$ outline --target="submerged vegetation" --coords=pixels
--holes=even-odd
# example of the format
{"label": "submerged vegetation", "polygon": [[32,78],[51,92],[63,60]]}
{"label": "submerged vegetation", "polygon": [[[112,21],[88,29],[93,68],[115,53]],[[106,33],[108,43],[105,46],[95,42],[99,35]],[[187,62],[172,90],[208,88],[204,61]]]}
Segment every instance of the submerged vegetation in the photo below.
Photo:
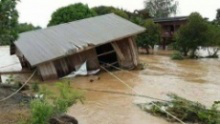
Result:
{"label": "submerged vegetation", "polygon": [[175,48],[185,56],[187,56],[191,58],[197,58],[199,57],[196,53],[197,50],[201,49],[201,47],[211,47],[213,48],[213,52],[209,52],[210,55],[208,56],[217,58],[220,47],[220,27],[216,24],[209,22],[205,19],[198,13],[193,13],[188,17],[188,21],[186,25],[182,26],[176,34],[175,41],[176,39],[176,43],[174,45]]}
{"label": "submerged vegetation", "polygon": [[179,52],[174,52],[171,57],[172,60],[183,60],[184,59],[183,55]]}
{"label": "submerged vegetation", "polygon": [[188,123],[205,124],[219,124],[220,122],[220,112],[218,109],[219,102],[215,102],[212,106],[211,108],[207,108],[207,107],[197,102],[193,102],[173,94],[170,94],[169,96],[172,100],[169,102],[156,102],[145,104],[139,104],[138,106],[143,109],[143,110],[152,114],[156,116],[159,116],[164,118],[169,121],[173,122],[177,121],[171,117],[166,113],[163,111],[165,110],[178,118],[184,122]]}

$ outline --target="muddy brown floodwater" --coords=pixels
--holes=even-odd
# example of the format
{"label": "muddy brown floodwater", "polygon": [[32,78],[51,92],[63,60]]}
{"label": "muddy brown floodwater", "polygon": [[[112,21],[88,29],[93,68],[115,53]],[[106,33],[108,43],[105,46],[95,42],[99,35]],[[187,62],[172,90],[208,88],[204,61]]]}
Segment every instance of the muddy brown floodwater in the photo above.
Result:
{"label": "muddy brown floodwater", "polygon": [[[141,62],[146,64],[146,69],[139,71],[133,71],[129,72],[121,71],[114,71],[113,73],[133,87],[138,94],[150,96],[157,98],[164,99],[169,99],[167,96],[168,93],[174,93],[180,96],[188,99],[193,101],[197,101],[208,106],[209,106],[214,102],[212,101],[220,100],[220,59],[211,59],[189,60],[177,61],[171,60],[169,56],[170,52],[158,52],[158,54],[152,55],[140,55]],[[107,93],[86,91],[88,92],[85,92],[86,100],[84,104],[78,104],[71,107],[69,111],[69,114],[74,116],[79,119],[80,124],[169,124],[169,122],[157,117],[151,115],[140,110],[136,105],[138,103],[149,102],[153,100],[151,99],[141,98]],[[72,85],[79,88],[101,90],[123,92],[130,93],[134,93],[119,81],[107,73],[100,73],[100,80],[90,83],[88,77],[79,77],[74,79]]]}
{"label": "muddy brown floodwater", "polygon": [[[114,71],[112,72],[122,80],[128,83],[137,93],[141,95],[145,95],[157,98],[162,99],[168,100],[167,93],[174,93],[180,96],[188,99],[193,101],[197,101],[209,107],[214,101],[220,100],[220,59],[207,59],[191,60],[175,61],[170,59],[170,51],[160,51],[153,55],[140,55],[141,62],[146,64],[146,68],[141,71],[132,71],[128,72],[124,71]],[[170,123],[161,118],[153,116],[143,111],[135,105],[139,103],[154,101],[152,99],[148,99],[139,97],[125,95],[105,92],[84,91],[86,99],[83,104],[79,103],[73,106],[69,109],[68,114],[73,116],[77,118],[80,124],[170,124]],[[100,80],[95,80],[91,83],[90,81],[91,77],[77,77],[73,79],[71,85],[76,88],[95,90],[102,91],[108,91],[128,93],[135,93],[119,81],[107,73],[103,72],[99,74]]]}

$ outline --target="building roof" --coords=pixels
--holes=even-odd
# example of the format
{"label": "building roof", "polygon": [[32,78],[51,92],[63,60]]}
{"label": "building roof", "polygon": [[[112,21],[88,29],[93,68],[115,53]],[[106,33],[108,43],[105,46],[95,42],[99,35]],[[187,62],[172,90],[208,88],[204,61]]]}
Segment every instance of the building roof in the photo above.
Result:
{"label": "building roof", "polygon": [[106,14],[108,15],[99,16],[81,20],[50,27],[43,29],[19,34],[19,39],[14,43],[33,67],[39,64],[59,58],[78,52],[83,50],[89,46],[95,46],[107,43],[113,41],[128,37],[145,31],[145,28],[139,26],[118,16],[114,14]]}
{"label": "building roof", "polygon": [[154,18],[154,22],[156,23],[165,22],[178,21],[182,21],[187,20],[188,16],[180,16],[178,17],[172,17],[158,18]]}

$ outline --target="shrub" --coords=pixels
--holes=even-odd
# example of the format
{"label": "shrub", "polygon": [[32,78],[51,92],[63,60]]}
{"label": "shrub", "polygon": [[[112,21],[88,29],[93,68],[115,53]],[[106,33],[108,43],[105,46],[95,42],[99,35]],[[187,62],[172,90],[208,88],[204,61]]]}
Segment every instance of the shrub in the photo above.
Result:
{"label": "shrub", "polygon": [[47,121],[48,123],[48,121],[53,114],[54,110],[53,112],[53,106],[46,101],[47,100],[43,100],[35,99],[37,100],[33,100],[30,105],[31,109],[31,116],[32,114],[31,124],[46,124]]}
{"label": "shrub", "polygon": [[[49,119],[55,116],[57,116],[67,112],[67,110],[70,106],[74,104],[79,100],[82,102],[83,98],[83,94],[82,93],[75,90],[69,86],[69,83],[65,82],[59,82],[61,83],[57,83],[58,91],[59,89],[59,94],[57,95],[52,96],[52,92],[47,90],[45,87],[41,88],[39,94],[43,95],[44,97],[40,99],[36,99],[32,101],[31,102],[30,106],[31,110],[31,119],[28,120],[30,121],[26,123],[31,124],[47,124]],[[53,94],[55,94],[54,92]]]}
{"label": "shrub", "polygon": [[33,83],[31,87],[34,92],[39,92],[40,88],[38,84],[39,83]]}
{"label": "shrub", "polygon": [[172,60],[183,60],[184,59],[183,55],[179,52],[174,52],[171,57]]}
{"label": "shrub", "polygon": [[57,87],[59,88],[60,96],[56,98],[54,102],[56,114],[59,114],[67,112],[67,110],[71,105],[76,103],[77,101],[78,100],[83,101],[83,95],[82,93],[72,89],[68,84],[70,83],[57,83]]}

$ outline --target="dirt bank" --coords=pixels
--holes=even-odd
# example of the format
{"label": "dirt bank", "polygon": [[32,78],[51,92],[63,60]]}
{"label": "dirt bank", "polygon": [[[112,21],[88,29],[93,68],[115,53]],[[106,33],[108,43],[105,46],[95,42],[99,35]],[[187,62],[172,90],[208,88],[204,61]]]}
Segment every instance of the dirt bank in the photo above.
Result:
{"label": "dirt bank", "polygon": [[[0,102],[0,120],[0,124],[17,124],[19,120],[23,117],[26,117],[28,113],[28,105],[26,104],[29,100],[31,98],[25,97],[27,96],[21,93],[18,93],[9,99],[4,101]],[[0,99],[2,99],[8,96],[14,92],[14,90],[6,88],[0,88]]]}

